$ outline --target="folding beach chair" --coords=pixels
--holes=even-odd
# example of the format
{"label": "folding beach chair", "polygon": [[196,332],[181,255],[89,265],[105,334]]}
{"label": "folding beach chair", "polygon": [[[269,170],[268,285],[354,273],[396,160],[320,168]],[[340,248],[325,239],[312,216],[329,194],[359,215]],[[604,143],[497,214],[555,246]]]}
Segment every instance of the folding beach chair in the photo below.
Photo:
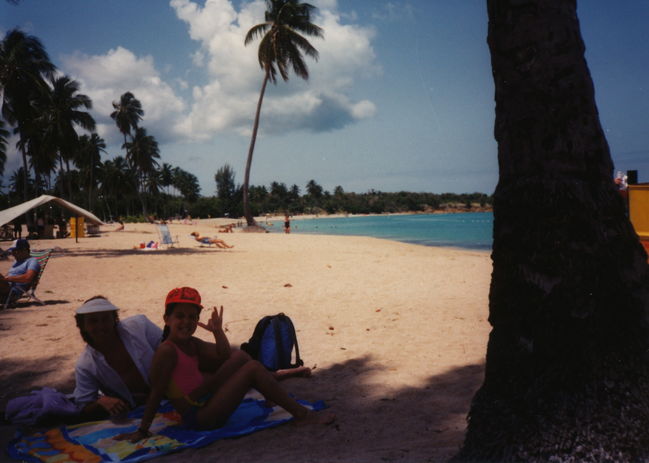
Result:
{"label": "folding beach chair", "polygon": [[10,290],[2,309],[6,309],[17,302],[26,299],[26,302],[33,301],[40,305],[44,305],[44,303],[36,296],[35,291],[38,285],[52,253],[52,249],[49,249],[41,251],[31,251],[29,256],[36,258],[40,267],[40,272],[36,275],[29,288],[25,289],[20,288],[14,284],[10,282]]}
{"label": "folding beach chair", "polygon": [[173,248],[174,243],[178,243],[178,237],[176,237],[176,240],[173,240],[167,224],[157,224],[158,231],[160,236],[160,243]]}

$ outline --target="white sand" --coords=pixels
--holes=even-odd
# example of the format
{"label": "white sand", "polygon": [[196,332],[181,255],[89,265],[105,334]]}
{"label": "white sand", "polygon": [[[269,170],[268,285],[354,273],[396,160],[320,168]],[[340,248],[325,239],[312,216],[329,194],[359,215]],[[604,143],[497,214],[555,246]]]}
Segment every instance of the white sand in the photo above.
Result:
{"label": "white sand", "polygon": [[[301,398],[326,401],[338,417],[335,425],[297,428],[289,424],[241,438],[217,442],[202,449],[185,451],[162,458],[168,462],[189,460],[229,462],[316,462],[445,461],[461,444],[469,402],[481,382],[488,331],[488,293],[492,265],[488,253],[419,246],[362,237],[238,233],[218,235],[236,248],[230,250],[202,247],[188,235],[193,230],[209,236],[217,233],[214,220],[192,225],[170,224],[170,230],[180,241],[174,249],[151,251],[132,250],[138,243],[159,240],[154,224],[127,224],[125,232],[110,232],[115,227],[103,226],[101,237],[35,241],[32,248],[60,247],[50,261],[37,292],[46,306],[26,306],[0,312],[0,409],[13,396],[47,385],[69,393],[74,388],[73,367],[84,345],[73,320],[74,310],[87,298],[100,293],[122,308],[120,317],[142,313],[161,326],[165,293],[175,286],[190,285],[200,290],[206,306],[223,305],[230,343],[237,345],[248,339],[259,317],[280,312],[290,315],[297,328],[301,354],[307,366],[315,367],[313,378],[287,380],[284,386]],[[4,447],[16,428],[1,426],[0,445]],[[12,262],[2,261],[0,271],[4,274]],[[208,332],[198,332],[199,337],[210,339]]]}

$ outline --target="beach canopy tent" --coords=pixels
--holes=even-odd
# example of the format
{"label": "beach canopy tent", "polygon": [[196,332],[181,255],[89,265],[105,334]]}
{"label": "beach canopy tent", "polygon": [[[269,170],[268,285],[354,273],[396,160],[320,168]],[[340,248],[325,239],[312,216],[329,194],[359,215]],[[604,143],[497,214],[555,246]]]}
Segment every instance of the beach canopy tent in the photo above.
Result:
{"label": "beach canopy tent", "polygon": [[10,222],[16,218],[26,213],[32,209],[53,201],[60,206],[72,212],[72,215],[85,217],[86,221],[96,225],[102,225],[104,224],[100,219],[90,212],[69,202],[57,197],[49,195],[42,195],[39,197],[28,201],[13,207],[0,211],[0,227]]}

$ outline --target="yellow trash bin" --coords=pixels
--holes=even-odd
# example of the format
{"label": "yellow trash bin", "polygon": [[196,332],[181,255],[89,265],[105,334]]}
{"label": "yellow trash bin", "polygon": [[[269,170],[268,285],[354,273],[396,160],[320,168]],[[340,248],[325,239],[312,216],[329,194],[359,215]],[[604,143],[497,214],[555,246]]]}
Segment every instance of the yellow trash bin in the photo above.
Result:
{"label": "yellow trash bin", "polygon": [[70,217],[70,237],[74,238],[79,237],[85,237],[84,221],[84,217]]}

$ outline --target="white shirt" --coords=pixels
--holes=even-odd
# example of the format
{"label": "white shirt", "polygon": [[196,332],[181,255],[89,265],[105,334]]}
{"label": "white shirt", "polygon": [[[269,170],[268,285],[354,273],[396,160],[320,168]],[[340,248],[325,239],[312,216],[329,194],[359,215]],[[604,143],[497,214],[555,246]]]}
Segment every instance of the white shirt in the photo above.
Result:
{"label": "white shirt", "polygon": [[[100,390],[103,394],[121,398],[134,407],[135,402],[128,388],[117,372],[108,364],[103,354],[92,347],[87,345],[77,362],[75,369],[75,376],[76,384],[73,396],[75,402],[80,408],[97,400]],[[161,340],[162,330],[154,324],[144,315],[136,315],[120,321],[117,326],[118,334],[145,382],[149,384],[149,371],[155,351]]]}

